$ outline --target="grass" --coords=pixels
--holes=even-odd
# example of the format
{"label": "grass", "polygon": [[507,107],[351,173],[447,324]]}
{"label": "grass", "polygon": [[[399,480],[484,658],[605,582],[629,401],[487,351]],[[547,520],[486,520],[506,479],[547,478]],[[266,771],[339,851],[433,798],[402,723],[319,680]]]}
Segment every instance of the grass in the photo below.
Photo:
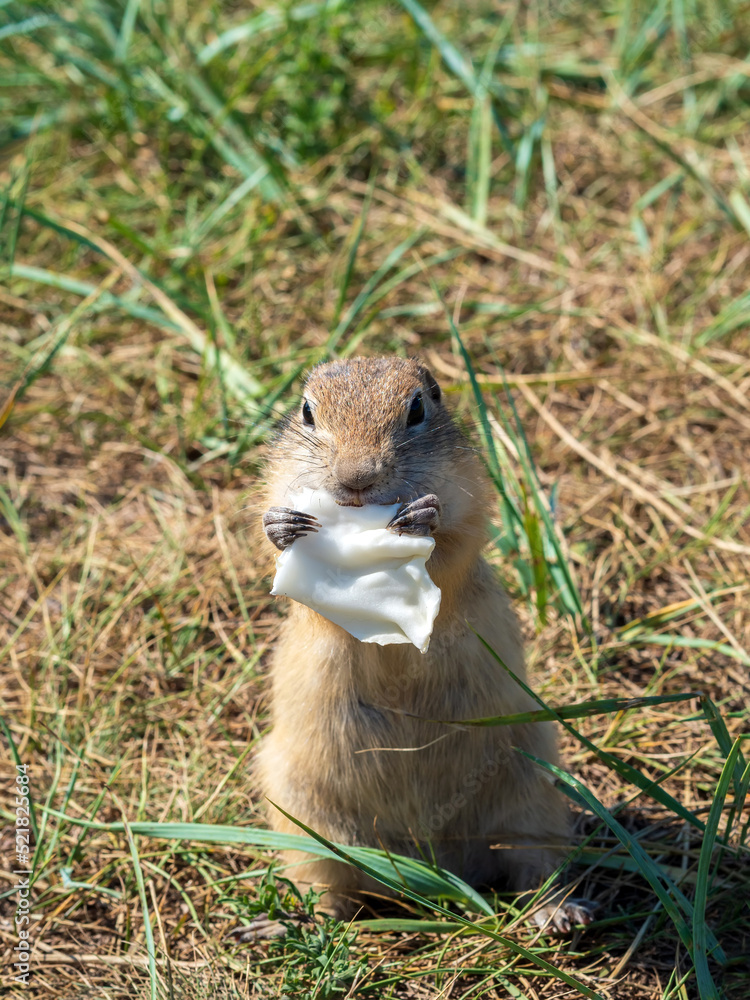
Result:
{"label": "grass", "polygon": [[[747,294],[750,251],[750,23],[743,3],[685,0],[537,3],[316,2],[253,7],[134,0],[35,4],[0,4],[0,675],[3,859],[11,857],[15,763],[29,764],[35,834],[32,995],[42,998],[473,997],[745,1000],[749,990],[747,715],[750,656],[750,298]],[[258,538],[255,493],[273,424],[295,400],[300,372],[320,359],[359,353],[419,353],[434,370],[488,464],[499,503],[488,554],[517,602],[542,717],[559,717],[565,771],[558,777],[578,816],[578,843],[563,878],[600,903],[596,924],[566,942],[530,931],[512,897],[478,897],[417,865],[403,900],[350,925],[301,924],[282,942],[236,948],[227,930],[256,913],[310,909],[275,860],[249,766],[266,721],[264,670],[281,611],[268,596],[268,560]],[[3,969],[11,967],[15,899],[0,898]],[[380,852],[360,852],[354,860],[393,877]]]}

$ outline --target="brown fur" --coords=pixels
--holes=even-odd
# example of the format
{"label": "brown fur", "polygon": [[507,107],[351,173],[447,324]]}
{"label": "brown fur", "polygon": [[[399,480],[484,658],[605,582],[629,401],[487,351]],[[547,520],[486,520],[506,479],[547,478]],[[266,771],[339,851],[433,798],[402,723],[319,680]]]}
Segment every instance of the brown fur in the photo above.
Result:
{"label": "brown fur", "polygon": [[[305,393],[315,414],[315,428],[305,425],[298,410],[293,414],[272,451],[268,468],[267,505],[289,506],[286,491],[304,486],[327,489],[341,502],[395,503],[435,492],[443,509],[428,570],[443,596],[429,651],[424,655],[411,645],[380,646],[362,643],[306,607],[293,602],[271,661],[273,729],[264,739],[257,766],[264,795],[330,839],[346,844],[384,846],[396,852],[431,857],[473,884],[505,884],[517,890],[535,888],[555,867],[570,836],[567,809],[546,773],[511,748],[520,746],[547,760],[556,761],[555,733],[549,724],[486,728],[449,727],[429,719],[457,720],[520,712],[537,707],[483,647],[472,628],[485,638],[513,672],[525,678],[521,638],[511,604],[480,555],[485,539],[491,492],[478,459],[453,424],[430,373],[414,360],[358,359],[319,366],[310,374]],[[289,872],[296,881],[326,887],[328,906],[344,916],[362,890],[384,891],[355,870],[338,862],[313,860]],[[406,427],[406,411],[417,389],[422,389],[427,416],[422,425]],[[340,484],[355,468],[376,474],[374,483],[359,493]],[[300,831],[270,806],[270,819],[276,830]]]}

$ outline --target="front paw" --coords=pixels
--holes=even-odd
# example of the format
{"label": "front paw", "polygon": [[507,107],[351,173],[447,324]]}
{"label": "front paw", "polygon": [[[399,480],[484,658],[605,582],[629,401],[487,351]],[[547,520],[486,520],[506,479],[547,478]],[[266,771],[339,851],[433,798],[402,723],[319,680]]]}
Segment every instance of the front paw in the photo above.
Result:
{"label": "front paw", "polygon": [[298,538],[310,532],[316,532],[320,526],[319,521],[313,515],[284,507],[272,507],[263,515],[262,522],[265,533],[268,538],[278,549],[282,551]]}
{"label": "front paw", "polygon": [[236,927],[226,935],[226,940],[230,939],[239,944],[251,944],[274,939],[283,938],[287,932],[287,924],[291,923],[298,927],[304,924],[312,924],[314,919],[305,913],[291,914],[280,910],[278,914],[282,919],[274,920],[266,914],[260,914],[251,919],[248,924]]}
{"label": "front paw", "polygon": [[441,515],[441,506],[437,496],[432,493],[419,498],[403,506],[386,526],[399,534],[424,535],[432,534],[438,527]]}
{"label": "front paw", "polygon": [[537,927],[546,929],[559,934],[570,934],[574,925],[588,925],[594,918],[594,912],[597,908],[598,904],[582,898],[561,898],[559,894],[554,896],[541,907],[534,912],[531,919]]}

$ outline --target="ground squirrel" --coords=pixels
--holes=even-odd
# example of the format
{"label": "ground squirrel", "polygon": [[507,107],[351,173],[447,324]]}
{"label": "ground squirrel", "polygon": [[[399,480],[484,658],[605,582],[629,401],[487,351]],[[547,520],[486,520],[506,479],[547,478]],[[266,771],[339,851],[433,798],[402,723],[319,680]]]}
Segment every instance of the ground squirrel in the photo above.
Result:
{"label": "ground squirrel", "polygon": [[[547,723],[485,728],[449,727],[429,720],[458,720],[521,712],[538,707],[489,654],[473,630],[484,638],[518,677],[526,678],[518,624],[508,598],[481,556],[493,496],[479,460],[453,422],[432,373],[417,360],[361,357],[317,366],[308,377],[301,405],[291,414],[273,448],[267,471],[265,533],[280,550],[316,526],[314,517],[288,508],[287,494],[302,487],[326,490],[342,505],[403,504],[389,527],[396,531],[433,535],[437,544],[426,566],[443,597],[427,654],[405,644],[382,646],[363,643],[303,605],[292,603],[271,660],[273,730],[263,739],[258,761],[261,790],[266,797],[334,842],[387,848],[395,852],[432,858],[473,885],[535,890],[557,865],[570,841],[568,809],[547,773],[511,748],[519,746],[548,761],[557,761],[555,729]],[[297,883],[326,889],[323,904],[343,918],[365,891],[384,893],[383,887],[340,861],[313,860],[289,871]],[[540,914],[562,930],[589,917],[584,901],[556,902]],[[269,818],[276,829],[299,834],[300,830],[269,805]]]}

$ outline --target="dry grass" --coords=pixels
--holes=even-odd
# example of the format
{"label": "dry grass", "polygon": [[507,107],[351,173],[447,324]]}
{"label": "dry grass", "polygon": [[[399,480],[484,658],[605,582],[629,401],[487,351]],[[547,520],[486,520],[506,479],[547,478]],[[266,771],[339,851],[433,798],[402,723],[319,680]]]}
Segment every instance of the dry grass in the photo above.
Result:
{"label": "dry grass", "polygon": [[[513,139],[529,127],[538,80],[549,100],[544,137],[555,163],[554,198],[535,159],[526,200],[518,199],[517,169],[494,132],[486,226],[466,209],[466,142],[473,101],[393,7],[383,7],[384,31],[410,33],[413,64],[349,60],[350,103],[379,111],[320,140],[331,144],[285,167],[290,192],[280,207],[253,191],[188,253],[190,220],[207,215],[242,178],[181,128],[143,118],[135,131],[61,124],[11,148],[0,176],[17,206],[29,177],[13,266],[0,292],[0,380],[10,395],[36,352],[71,327],[48,368],[19,393],[0,435],[0,709],[30,776],[42,837],[34,890],[34,997],[149,997],[142,904],[125,835],[84,829],[42,811],[45,804],[72,817],[258,825],[264,810],[248,780],[248,764],[265,724],[263,672],[280,610],[268,596],[267,561],[256,541],[252,496],[266,448],[256,406],[278,389],[277,411],[295,399],[285,380],[324,355],[357,293],[403,240],[415,239],[394,269],[402,279],[342,328],[339,352],[419,352],[432,365],[469,426],[477,419],[465,371],[429,278],[440,286],[476,368],[503,406],[505,372],[546,491],[556,488],[557,514],[594,638],[554,608],[542,627],[507,561],[497,567],[517,595],[537,689],[555,706],[592,699],[702,691],[718,706],[732,739],[747,732],[750,652],[750,374],[747,294],[750,250],[742,215],[726,217],[748,195],[749,113],[720,89],[746,66],[722,33],[698,35],[690,71],[675,79],[677,41],[669,35],[634,90],[516,65],[501,77],[521,95]],[[270,859],[258,849],[138,839],[164,997],[336,996],[558,998],[572,993],[478,935],[391,932],[365,925],[346,954],[341,993],[316,991],[300,952],[278,945],[236,949],[223,939]],[[601,904],[600,922],[571,942],[542,939],[539,952],[605,998],[648,1000],[699,996],[688,955],[648,886],[607,828],[588,813],[579,821],[584,850],[572,872]],[[579,719],[575,725],[595,745],[657,779],[689,812],[706,821],[726,757],[694,701]],[[701,832],[626,782],[587,747],[566,734],[563,761],[694,898]],[[713,873],[706,918],[729,958],[725,970],[710,966],[726,997],[744,1000],[748,993],[747,830],[738,819]],[[609,66],[615,18],[572,11],[558,42],[562,53],[583,37],[591,63]],[[216,375],[212,347],[197,353],[192,324],[261,384],[256,402]],[[452,7],[436,20],[481,64],[480,7],[462,33]],[[103,289],[80,311],[85,293],[30,280],[31,266]],[[163,312],[171,307],[171,330],[105,304],[107,294]],[[14,902],[0,900],[0,942],[11,956]],[[13,761],[2,751],[3,816],[10,824]],[[677,169],[684,177],[643,208],[638,200]],[[686,127],[688,86],[704,112],[698,127]],[[544,30],[526,10],[516,28],[527,39]],[[361,218],[366,218],[348,286],[347,269]],[[529,943],[532,932],[507,922],[504,932]],[[196,17],[191,36],[210,40],[203,18]],[[17,43],[13,58],[32,53],[32,36]],[[137,289],[134,266],[159,286]],[[3,858],[10,858],[11,826],[2,833]],[[9,207],[4,236],[18,218]]]}

